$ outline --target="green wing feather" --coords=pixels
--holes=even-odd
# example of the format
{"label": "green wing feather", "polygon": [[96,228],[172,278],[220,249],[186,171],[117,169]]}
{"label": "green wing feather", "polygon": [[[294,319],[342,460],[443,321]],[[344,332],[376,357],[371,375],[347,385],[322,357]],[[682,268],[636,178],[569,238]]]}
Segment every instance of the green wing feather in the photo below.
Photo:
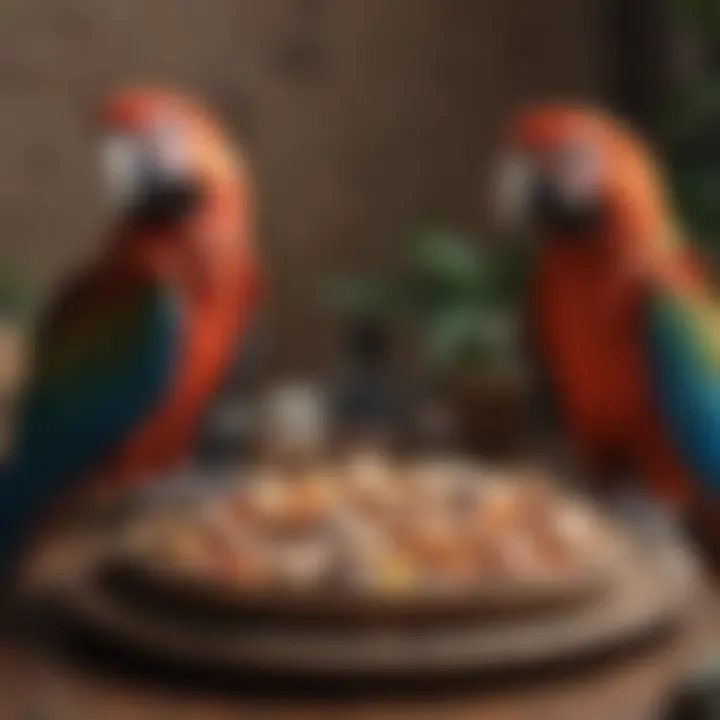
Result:
{"label": "green wing feather", "polygon": [[39,340],[34,372],[22,408],[18,443],[8,465],[0,474],[0,573],[9,566],[29,529],[39,516],[76,482],[97,466],[162,399],[173,374],[179,350],[180,330],[179,313],[171,288],[146,281],[100,295],[89,288],[74,297],[49,325],[46,338]]}

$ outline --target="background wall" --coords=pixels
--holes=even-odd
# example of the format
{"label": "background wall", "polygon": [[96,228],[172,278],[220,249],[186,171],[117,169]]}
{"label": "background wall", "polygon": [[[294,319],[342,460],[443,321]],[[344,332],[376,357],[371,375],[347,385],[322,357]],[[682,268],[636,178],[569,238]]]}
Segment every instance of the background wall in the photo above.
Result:
{"label": "background wall", "polygon": [[359,264],[392,272],[402,234],[423,219],[442,219],[464,230],[483,230],[485,175],[495,133],[508,111],[520,102],[551,95],[604,99],[610,91],[606,10],[612,2],[598,0],[178,0],[5,0],[0,8],[0,247],[9,255],[28,261],[46,286],[98,247],[100,216],[88,119],[93,103],[115,84],[144,78],[194,90],[220,110],[236,135],[244,140],[258,184],[258,238],[270,268],[274,366],[301,373],[320,367],[332,338],[330,325],[318,302],[319,290],[330,274]]}

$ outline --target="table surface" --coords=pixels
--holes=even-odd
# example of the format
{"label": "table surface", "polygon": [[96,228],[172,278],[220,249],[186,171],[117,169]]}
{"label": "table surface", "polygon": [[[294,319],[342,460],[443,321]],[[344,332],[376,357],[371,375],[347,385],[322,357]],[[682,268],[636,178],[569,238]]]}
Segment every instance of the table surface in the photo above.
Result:
{"label": "table surface", "polygon": [[671,640],[665,640],[626,659],[609,662],[593,669],[585,668],[578,674],[517,687],[445,689],[444,694],[388,699],[359,698],[326,700],[235,697],[188,689],[166,687],[114,677],[71,664],[58,656],[8,640],[0,641],[0,720],[237,720],[243,718],[275,720],[374,719],[397,718],[460,720],[621,720],[649,720],[657,717],[671,687],[690,665],[712,651],[715,641],[720,652],[720,587],[709,581],[699,589],[683,630]]}

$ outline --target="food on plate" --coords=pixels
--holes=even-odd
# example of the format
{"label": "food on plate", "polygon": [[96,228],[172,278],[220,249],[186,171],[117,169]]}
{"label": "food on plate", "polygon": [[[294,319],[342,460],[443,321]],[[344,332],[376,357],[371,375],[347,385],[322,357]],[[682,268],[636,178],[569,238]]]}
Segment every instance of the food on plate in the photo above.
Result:
{"label": "food on plate", "polygon": [[426,593],[466,592],[503,582],[510,583],[562,580],[607,561],[614,542],[600,517],[578,501],[570,498],[537,473],[518,470],[491,470],[461,462],[401,462],[367,454],[323,467],[261,468],[231,489],[195,507],[159,516],[150,516],[132,528],[126,548],[134,562],[170,575],[239,591],[345,593],[375,597],[392,597]]}

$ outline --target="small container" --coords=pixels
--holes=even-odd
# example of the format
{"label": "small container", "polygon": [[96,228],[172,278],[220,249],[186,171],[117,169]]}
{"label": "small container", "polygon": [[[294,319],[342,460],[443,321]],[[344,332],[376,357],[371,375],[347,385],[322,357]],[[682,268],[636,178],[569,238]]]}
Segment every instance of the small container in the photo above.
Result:
{"label": "small container", "polygon": [[328,450],[328,425],[326,403],[324,396],[320,389],[312,383],[295,382],[282,385],[272,390],[265,402],[262,414],[263,420],[262,445],[266,456],[272,460],[287,463],[303,463],[315,461],[325,456]]}

